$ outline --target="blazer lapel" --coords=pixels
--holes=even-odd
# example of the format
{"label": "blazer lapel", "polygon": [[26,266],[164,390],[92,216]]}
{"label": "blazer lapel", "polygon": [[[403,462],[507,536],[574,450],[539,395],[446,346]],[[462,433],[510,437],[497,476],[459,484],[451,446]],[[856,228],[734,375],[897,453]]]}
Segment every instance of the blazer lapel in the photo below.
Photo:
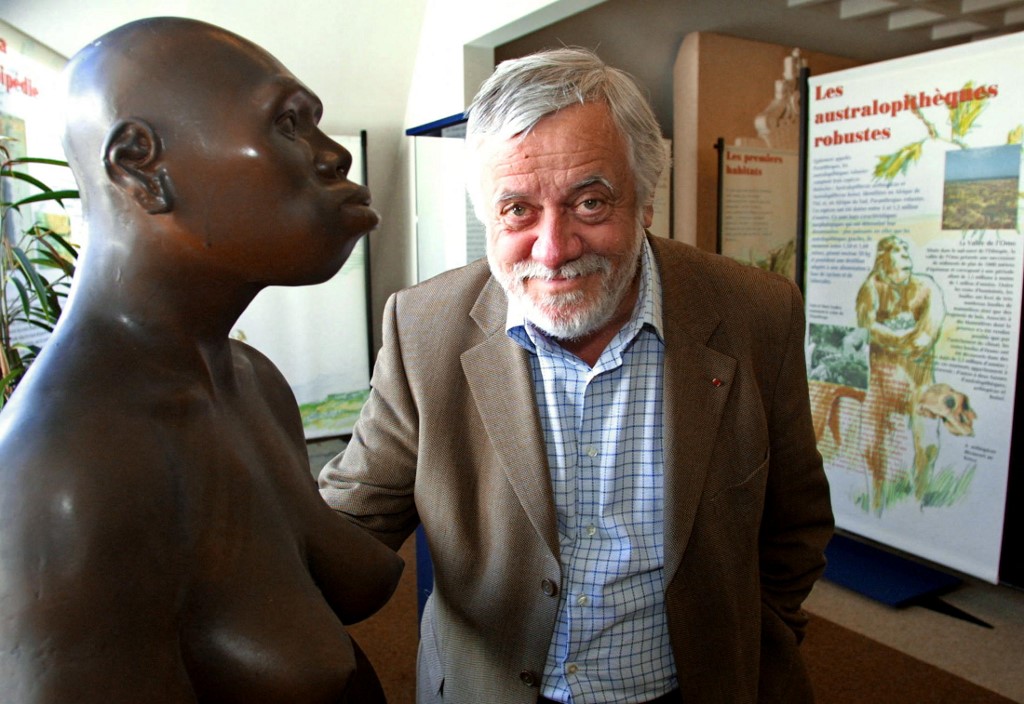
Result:
{"label": "blazer lapel", "polygon": [[490,441],[529,520],[555,558],[559,559],[557,525],[547,456],[535,400],[533,383],[526,351],[508,337],[504,329],[507,307],[505,295],[494,279],[489,279],[470,314],[487,337],[483,342],[465,351],[461,356],[463,369]]}
{"label": "blazer lapel", "polygon": [[715,294],[703,281],[703,273],[694,271],[688,257],[665,246],[655,237],[652,241],[662,280],[665,345],[664,395],[665,451],[665,567],[666,585],[670,583],[679,566],[692,529],[723,412],[735,372],[736,360],[706,346],[721,320],[712,305]]}

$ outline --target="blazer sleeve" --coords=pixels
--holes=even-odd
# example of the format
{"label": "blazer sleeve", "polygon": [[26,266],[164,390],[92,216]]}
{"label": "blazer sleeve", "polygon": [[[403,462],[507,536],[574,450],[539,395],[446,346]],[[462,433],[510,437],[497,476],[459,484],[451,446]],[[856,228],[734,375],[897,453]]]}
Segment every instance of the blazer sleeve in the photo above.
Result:
{"label": "blazer sleeve", "polygon": [[370,394],[354,427],[352,438],[344,451],[330,461],[319,474],[320,492],[327,504],[392,548],[397,550],[419,523],[414,501],[419,423],[415,400],[406,374],[397,314],[400,294],[393,294],[387,301],[383,317],[382,346],[375,363]]}
{"label": "blazer sleeve", "polygon": [[824,550],[833,532],[834,525],[828,484],[816,443],[809,400],[803,343],[805,319],[802,298],[796,286],[790,282],[790,313],[783,357],[778,372],[768,412],[770,439],[770,465],[760,535],[760,568],[763,604],[769,619],[773,613],[793,631],[798,642],[802,639],[807,619],[800,606],[825,567]]}

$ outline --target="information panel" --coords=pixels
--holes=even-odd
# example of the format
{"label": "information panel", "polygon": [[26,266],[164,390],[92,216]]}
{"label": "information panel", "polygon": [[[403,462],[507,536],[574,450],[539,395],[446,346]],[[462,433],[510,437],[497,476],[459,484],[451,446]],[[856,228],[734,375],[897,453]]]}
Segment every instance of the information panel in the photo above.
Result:
{"label": "information panel", "polygon": [[723,145],[721,149],[720,230],[720,253],[742,262],[796,279],[796,243],[798,204],[798,153],[794,151]]}
{"label": "information panel", "polygon": [[807,357],[816,430],[832,488],[837,526],[992,582],[997,581],[1006,501],[1020,325],[1024,252],[1020,227],[1021,136],[1024,129],[1024,35],[1014,35],[810,78],[809,86],[806,263]]}

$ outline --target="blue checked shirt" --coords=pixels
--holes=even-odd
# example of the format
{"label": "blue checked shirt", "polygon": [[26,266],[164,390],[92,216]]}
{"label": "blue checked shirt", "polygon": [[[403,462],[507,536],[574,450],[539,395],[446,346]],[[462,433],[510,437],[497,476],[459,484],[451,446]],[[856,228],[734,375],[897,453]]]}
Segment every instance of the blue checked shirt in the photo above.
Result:
{"label": "blue checked shirt", "polygon": [[640,292],[631,319],[613,339],[592,369],[529,323],[511,301],[506,326],[508,335],[530,353],[530,361],[557,509],[562,568],[559,613],[544,672],[541,694],[550,699],[575,704],[647,701],[677,687],[664,606],[664,585],[662,372],[664,353],[660,281],[648,242],[643,246]]}

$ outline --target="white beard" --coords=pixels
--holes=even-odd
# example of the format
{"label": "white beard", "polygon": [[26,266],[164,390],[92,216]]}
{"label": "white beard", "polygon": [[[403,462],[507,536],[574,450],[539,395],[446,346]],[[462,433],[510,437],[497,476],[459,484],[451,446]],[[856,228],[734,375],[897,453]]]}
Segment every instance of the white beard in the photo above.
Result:
{"label": "white beard", "polygon": [[[488,241],[488,260],[492,274],[508,295],[523,311],[528,320],[551,337],[562,340],[575,340],[597,331],[613,317],[634,279],[639,267],[639,257],[644,238],[643,227],[638,227],[633,245],[616,270],[612,259],[606,256],[588,253],[554,270],[534,262],[517,262],[503,271],[493,257],[492,248]],[[526,279],[574,278],[599,272],[601,279],[599,294],[592,300],[586,302],[582,291],[543,295],[536,299],[526,292]]]}

